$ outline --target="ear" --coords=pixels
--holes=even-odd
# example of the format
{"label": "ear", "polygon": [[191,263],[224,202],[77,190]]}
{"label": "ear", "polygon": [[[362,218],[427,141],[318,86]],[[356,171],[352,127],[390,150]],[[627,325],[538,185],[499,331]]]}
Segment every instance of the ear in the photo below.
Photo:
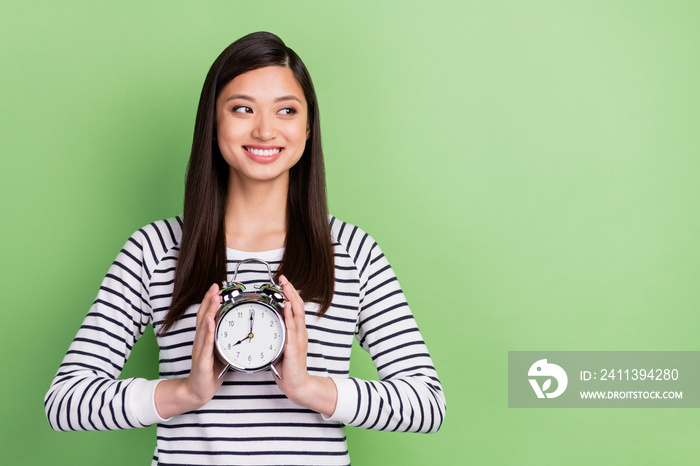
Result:
{"label": "ear", "polygon": [[306,140],[308,140],[310,136],[311,131],[309,126],[307,123],[306,134]]}

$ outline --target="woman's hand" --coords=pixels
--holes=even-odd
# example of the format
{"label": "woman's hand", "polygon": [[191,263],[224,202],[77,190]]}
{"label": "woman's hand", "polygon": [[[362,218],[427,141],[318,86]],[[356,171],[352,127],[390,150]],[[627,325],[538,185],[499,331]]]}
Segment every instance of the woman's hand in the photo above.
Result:
{"label": "woman's hand", "polygon": [[218,285],[214,284],[206,294],[198,311],[196,321],[196,332],[192,350],[192,365],[190,373],[187,379],[187,387],[195,402],[202,405],[210,401],[223,382],[223,377],[219,380],[219,376],[225,365],[214,355],[215,331],[215,316],[221,302]]}
{"label": "woman's hand", "polygon": [[335,384],[330,378],[313,376],[308,373],[306,363],[308,347],[308,336],[305,323],[305,316],[304,303],[295,288],[289,283],[285,277],[281,275],[280,280],[286,300],[284,308],[284,313],[287,336],[283,358],[275,366],[282,379],[273,378],[278,386],[287,397],[297,405],[311,409],[330,417],[335,410],[337,399],[337,390]]}
{"label": "woman's hand", "polygon": [[196,320],[196,331],[192,349],[192,364],[189,376],[185,378],[164,380],[157,385],[155,395],[156,409],[161,417],[167,418],[199,408],[211,400],[223,382],[223,376],[220,380],[218,376],[225,366],[214,354],[215,327],[215,315],[221,301],[218,284],[214,284],[207,292],[198,310]]}

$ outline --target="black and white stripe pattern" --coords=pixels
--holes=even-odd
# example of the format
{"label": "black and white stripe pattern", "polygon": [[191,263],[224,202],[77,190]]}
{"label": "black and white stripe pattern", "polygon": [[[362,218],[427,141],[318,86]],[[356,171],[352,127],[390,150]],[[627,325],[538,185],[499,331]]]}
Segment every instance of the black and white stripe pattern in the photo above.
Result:
{"label": "black and white stripe pattern", "polygon": [[[96,299],[62,363],[45,399],[46,415],[55,430],[103,430],[139,427],[158,423],[154,465],[192,464],[251,465],[345,465],[350,463],[342,424],[377,430],[433,432],[439,428],[445,416],[445,400],[436,371],[394,273],[374,240],[359,228],[331,217],[336,273],[334,301],[324,317],[316,317],[317,305],[306,304],[306,321],[309,337],[307,365],[311,374],[332,377],[338,389],[338,406],[331,419],[293,404],[278,389],[269,372],[248,375],[230,372],[216,396],[200,409],[166,420],[159,418],[152,398],[157,382],[141,379],[117,380],[132,347],[150,322],[158,332],[170,304],[181,229],[181,218],[156,222],[137,231],[127,242],[105,277]],[[160,353],[160,374],[162,378],[185,377],[189,372],[197,306],[192,306],[166,336],[157,337]],[[372,356],[381,381],[368,381],[348,377],[351,349],[354,337]],[[229,279],[238,261],[254,256],[267,261],[276,270],[284,251],[278,250],[252,254],[228,249]],[[261,264],[242,264],[238,277],[248,288],[268,281],[267,272]]]}

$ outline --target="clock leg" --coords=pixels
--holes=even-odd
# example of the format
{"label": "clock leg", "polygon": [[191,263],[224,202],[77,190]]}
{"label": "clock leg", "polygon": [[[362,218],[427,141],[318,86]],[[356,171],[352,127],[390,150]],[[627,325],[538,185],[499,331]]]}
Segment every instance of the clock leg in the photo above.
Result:
{"label": "clock leg", "polygon": [[277,379],[282,380],[282,379],[276,368],[271,364],[270,366],[271,370],[273,373],[276,378],[277,376]]}
{"label": "clock leg", "polygon": [[227,364],[220,374],[219,373],[218,379],[222,378],[225,373],[227,372],[230,367],[230,364]]}

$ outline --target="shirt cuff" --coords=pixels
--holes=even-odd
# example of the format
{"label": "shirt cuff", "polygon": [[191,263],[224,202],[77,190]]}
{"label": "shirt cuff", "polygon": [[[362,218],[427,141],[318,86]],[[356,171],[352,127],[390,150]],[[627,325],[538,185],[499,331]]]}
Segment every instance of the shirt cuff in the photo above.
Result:
{"label": "shirt cuff", "polygon": [[173,418],[164,419],[158,413],[155,403],[155,394],[156,386],[163,380],[148,380],[140,378],[136,378],[129,388],[129,392],[127,398],[127,405],[132,413],[139,423],[145,427],[158,423],[167,421]]}
{"label": "shirt cuff", "polygon": [[358,403],[359,397],[356,383],[349,378],[330,378],[336,386],[337,392],[337,401],[334,413],[329,417],[323,416],[324,420],[339,422],[345,424],[349,424],[354,418],[358,410]]}

